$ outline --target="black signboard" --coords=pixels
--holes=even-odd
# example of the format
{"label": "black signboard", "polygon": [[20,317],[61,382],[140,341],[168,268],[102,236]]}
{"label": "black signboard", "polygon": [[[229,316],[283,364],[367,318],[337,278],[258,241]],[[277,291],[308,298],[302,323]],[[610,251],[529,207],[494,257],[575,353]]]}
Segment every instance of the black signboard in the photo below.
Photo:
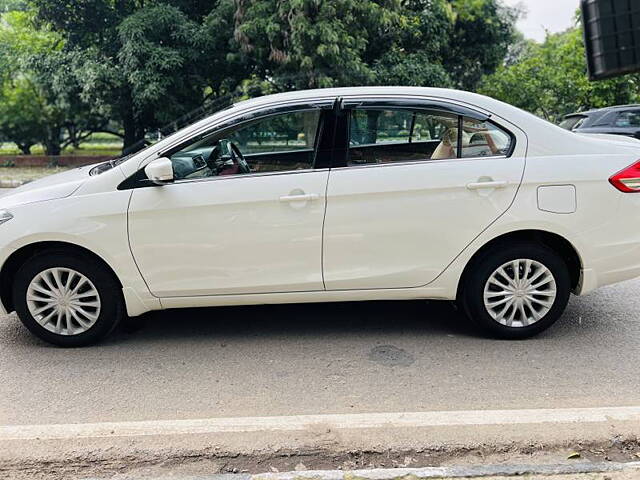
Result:
{"label": "black signboard", "polygon": [[627,73],[640,71],[640,0],[581,0],[588,68],[590,79],[597,80],[622,75]]}

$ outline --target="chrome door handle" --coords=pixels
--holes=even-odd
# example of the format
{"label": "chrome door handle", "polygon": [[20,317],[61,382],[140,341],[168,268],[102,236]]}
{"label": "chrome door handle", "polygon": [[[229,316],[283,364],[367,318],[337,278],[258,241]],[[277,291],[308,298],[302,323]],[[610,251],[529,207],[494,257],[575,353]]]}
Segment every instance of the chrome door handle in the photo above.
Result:
{"label": "chrome door handle", "polygon": [[485,181],[483,182],[473,182],[466,185],[467,189],[471,190],[486,189],[497,189],[504,188],[508,186],[509,182],[505,181]]}
{"label": "chrome door handle", "polygon": [[296,202],[300,202],[313,201],[319,198],[319,194],[300,194],[296,195],[290,195],[280,196],[280,201],[285,203]]}

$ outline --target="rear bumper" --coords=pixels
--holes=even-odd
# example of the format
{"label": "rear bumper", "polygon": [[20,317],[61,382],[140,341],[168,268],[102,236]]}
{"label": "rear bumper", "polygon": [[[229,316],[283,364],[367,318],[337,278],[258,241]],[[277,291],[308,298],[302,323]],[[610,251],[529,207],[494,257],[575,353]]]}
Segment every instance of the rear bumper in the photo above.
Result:
{"label": "rear bumper", "polygon": [[593,269],[582,269],[579,284],[574,293],[578,295],[584,295],[600,287],[625,281],[640,277],[640,265],[634,265],[618,269],[606,271],[599,274]]}

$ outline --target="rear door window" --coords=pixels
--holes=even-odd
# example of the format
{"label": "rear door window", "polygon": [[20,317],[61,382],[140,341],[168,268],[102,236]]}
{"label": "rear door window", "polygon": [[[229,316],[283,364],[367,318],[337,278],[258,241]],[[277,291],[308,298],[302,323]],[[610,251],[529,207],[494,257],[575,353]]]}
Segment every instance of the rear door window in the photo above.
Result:
{"label": "rear door window", "polygon": [[465,118],[463,124],[463,129],[462,158],[482,157],[508,155],[511,147],[511,137],[503,130],[492,123],[479,121],[474,119]]}
{"label": "rear door window", "polygon": [[[476,120],[451,113],[433,110],[397,108],[379,109],[357,108],[351,111],[350,124],[348,166],[358,165],[400,163],[406,162],[508,155],[511,150],[513,140],[511,135],[491,122]],[[462,131],[459,135],[459,125],[462,125]]]}

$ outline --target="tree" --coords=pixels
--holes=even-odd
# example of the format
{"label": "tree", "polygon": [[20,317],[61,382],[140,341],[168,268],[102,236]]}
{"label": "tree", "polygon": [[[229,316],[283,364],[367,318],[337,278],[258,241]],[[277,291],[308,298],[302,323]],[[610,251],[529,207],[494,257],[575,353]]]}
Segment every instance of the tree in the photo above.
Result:
{"label": "tree", "polygon": [[47,104],[69,107],[72,120],[77,113],[73,99],[91,107],[89,119],[74,119],[65,128],[70,137],[78,138],[76,125],[88,125],[102,117],[117,121],[123,128],[125,149],[131,149],[150,130],[154,130],[204,104],[214,104],[235,90],[248,95],[293,89],[368,84],[396,84],[474,88],[481,75],[492,72],[504,58],[513,35],[514,10],[503,8],[498,0],[214,0],[207,2],[183,0],[28,0],[35,9],[40,28],[54,30],[64,41],[63,52],[50,62],[36,59],[53,80],[65,78],[66,82],[41,82],[46,88],[42,92]]}
{"label": "tree", "polygon": [[79,67],[83,64],[85,58],[82,52],[61,50],[44,54],[30,55],[25,62],[28,77],[40,105],[40,113],[46,126],[45,133],[41,141],[47,155],[59,155],[64,148],[70,145],[78,147],[82,140],[87,138],[93,133],[99,131],[107,131],[108,119],[107,113],[97,105],[93,105],[83,99],[81,94],[85,80],[78,74]]}
{"label": "tree", "polygon": [[565,114],[588,109],[635,102],[638,98],[638,76],[629,76],[591,83],[588,78],[582,31],[578,26],[560,34],[548,35],[543,44],[530,44],[522,52],[518,62],[499,68],[496,73],[485,78],[481,87],[480,92],[524,109],[557,123]]}
{"label": "tree", "polygon": [[0,24],[0,110],[3,114],[0,119],[0,132],[7,138],[15,142],[24,153],[28,153],[33,144],[41,142],[47,154],[58,155],[64,147],[71,144],[78,146],[81,140],[106,124],[106,117],[80,98],[82,79],[76,75],[78,66],[84,62],[78,52],[65,51],[62,37],[47,29],[35,29],[33,12],[26,10],[5,13]]}
{"label": "tree", "polygon": [[397,20],[392,43],[384,51],[381,45],[377,47],[377,58],[373,60],[375,74],[374,83],[386,85],[403,85],[449,87],[453,86],[453,81],[443,65],[443,55],[454,27],[454,13],[450,4],[445,0],[408,0],[403,3]]}
{"label": "tree", "polygon": [[4,138],[15,143],[23,154],[30,154],[32,146],[39,142],[45,135],[45,125],[40,110],[40,105],[34,101],[35,96],[31,90],[30,85],[25,81],[17,80],[9,86],[5,85],[0,94],[0,132]]}
{"label": "tree", "polygon": [[408,53],[399,49],[393,49],[376,62],[374,68],[376,84],[387,85],[425,86],[442,87],[453,87],[453,82],[449,74],[441,64],[433,62],[433,60],[427,53],[423,52]]}
{"label": "tree", "polygon": [[124,149],[130,148],[144,137],[146,131],[157,128],[198,106],[210,95],[217,96],[224,90],[235,88],[246,75],[243,69],[230,70],[235,64],[228,54],[231,49],[229,43],[233,30],[233,0],[220,0],[210,3],[182,0],[171,5],[160,1],[110,0],[70,0],[66,2],[55,0],[33,0],[41,23],[49,25],[64,37],[67,51],[79,52],[84,61],[78,67],[77,75],[83,78],[81,96],[83,100],[106,111],[122,125],[124,132]]}
{"label": "tree", "polygon": [[51,32],[44,30],[36,30],[32,28],[32,15],[26,11],[10,11],[1,15],[0,22],[0,132],[6,138],[14,142],[23,153],[29,153],[32,146],[47,137],[47,120],[42,96],[27,65],[28,60],[32,55],[53,54],[60,46],[60,38]]}
{"label": "tree", "polygon": [[312,0],[302,0],[287,2],[276,0],[237,0],[235,35],[246,62],[254,65],[254,73],[261,77],[272,79],[280,89],[297,88],[315,88],[370,83],[373,71],[365,59],[371,46],[392,36],[391,30],[398,10],[398,3],[394,0],[387,1],[361,0],[335,0],[323,2]]}
{"label": "tree", "polygon": [[0,13],[12,11],[23,11],[28,9],[27,0],[0,0]]}
{"label": "tree", "polygon": [[510,46],[515,40],[515,23],[521,13],[519,9],[506,7],[498,0],[448,0],[453,10],[455,18],[452,32],[443,54],[443,60],[444,66],[457,87],[472,91],[477,88],[483,76],[494,72],[503,62],[508,52]]}

